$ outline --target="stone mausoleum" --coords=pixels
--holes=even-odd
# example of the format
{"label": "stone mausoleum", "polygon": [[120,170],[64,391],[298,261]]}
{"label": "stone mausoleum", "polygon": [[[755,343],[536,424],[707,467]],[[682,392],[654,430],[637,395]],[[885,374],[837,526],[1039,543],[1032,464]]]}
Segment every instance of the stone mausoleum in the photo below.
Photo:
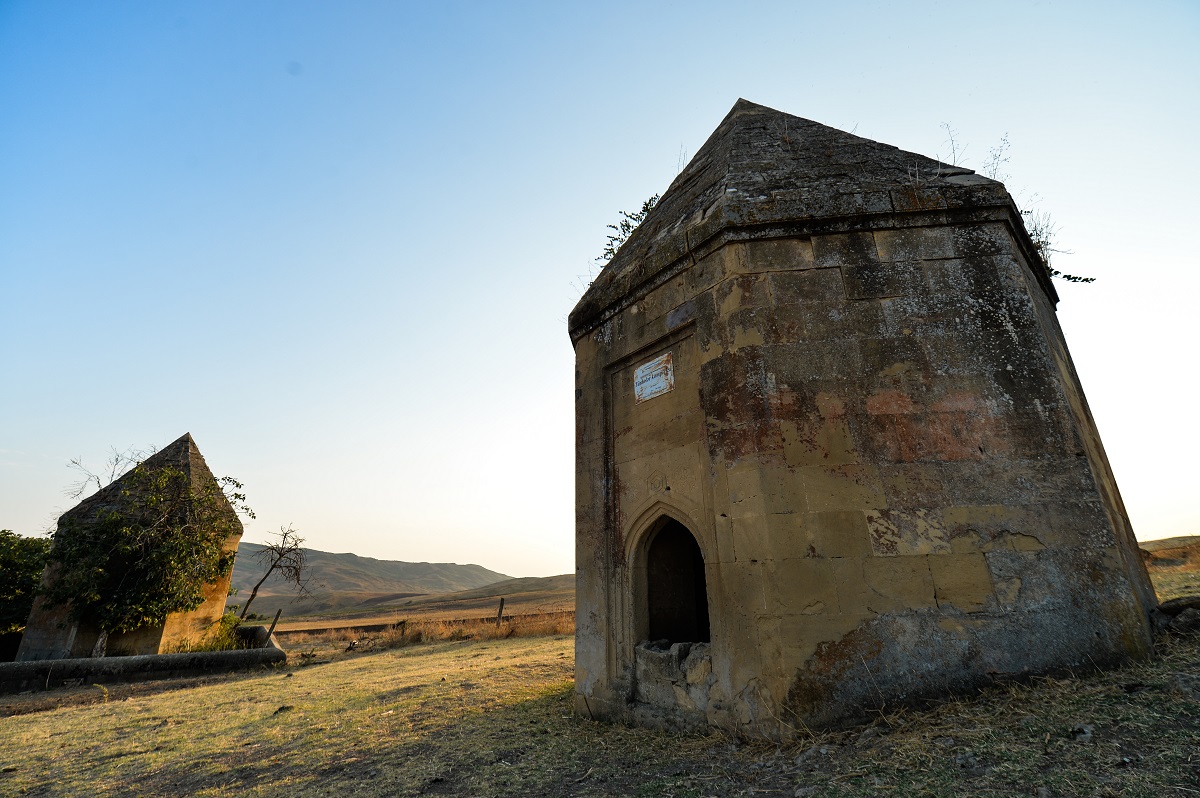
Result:
{"label": "stone mausoleum", "polygon": [[1151,651],[1148,611],[1156,604],[1124,507],[1054,312],[1058,295],[1006,187],[970,171],[740,100],[581,299],[568,320],[577,360],[577,711],[590,716],[689,730],[713,726],[766,737],[861,718],[870,710],[971,688],[998,677],[1119,661]]}
{"label": "stone mausoleum", "polygon": [[[146,626],[110,637],[107,642],[108,653],[129,655],[168,653],[185,645],[201,642],[223,615],[232,575],[228,573],[221,580],[205,585],[203,603],[193,611],[170,613],[163,624]],[[39,597],[34,604],[16,657],[17,661],[41,660],[90,656],[100,634],[100,628],[72,620],[67,606],[49,604]],[[231,532],[222,548],[226,552],[236,552],[244,528],[237,514],[216,485],[215,479],[190,434],[186,434],[144,461],[138,468],[148,472],[168,468],[182,473],[197,492],[209,491],[217,503],[218,521]],[[107,511],[122,510],[138,499],[137,492],[127,490],[130,474],[126,474],[83,501],[60,517],[56,535],[79,534]],[[50,567],[42,580],[53,579],[53,571]]]}

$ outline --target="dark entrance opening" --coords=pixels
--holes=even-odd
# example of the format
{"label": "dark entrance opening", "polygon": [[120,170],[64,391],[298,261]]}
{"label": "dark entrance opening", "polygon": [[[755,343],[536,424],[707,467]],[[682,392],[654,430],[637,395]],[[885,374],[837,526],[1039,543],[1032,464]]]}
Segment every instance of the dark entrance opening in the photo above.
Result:
{"label": "dark entrance opening", "polygon": [[704,563],[700,548],[687,528],[673,519],[668,519],[653,536],[647,553],[647,594],[649,639],[676,642],[710,642],[710,633]]}

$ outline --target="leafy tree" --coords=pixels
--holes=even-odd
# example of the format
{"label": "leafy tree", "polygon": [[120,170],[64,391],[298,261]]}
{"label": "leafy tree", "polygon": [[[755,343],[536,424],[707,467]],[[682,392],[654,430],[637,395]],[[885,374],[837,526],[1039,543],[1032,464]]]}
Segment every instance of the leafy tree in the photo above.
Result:
{"label": "leafy tree", "polygon": [[42,592],[50,604],[67,605],[72,619],[101,629],[93,656],[103,656],[109,635],[163,623],[168,614],[193,610],[203,604],[206,586],[229,574],[236,553],[223,551],[226,540],[239,531],[238,510],[253,518],[237,479],[192,475],[176,464],[156,459],[141,462],[61,518],[47,559],[54,575]]}
{"label": "leafy tree", "polygon": [[607,236],[607,243],[601,255],[596,261],[606,263],[612,259],[620,248],[637,227],[641,224],[649,213],[655,207],[660,197],[658,193],[643,202],[640,210],[635,213],[620,211],[621,218],[618,224],[606,226],[615,232]]}
{"label": "leafy tree", "polygon": [[51,545],[51,539],[19,536],[10,530],[0,530],[0,633],[18,631],[23,628],[29,615]]}
{"label": "leafy tree", "polygon": [[297,594],[296,601],[310,594],[309,585],[311,574],[305,550],[301,547],[305,539],[298,536],[290,525],[281,529],[275,539],[267,543],[254,555],[266,569],[264,574],[254,586],[240,613],[240,619],[246,619],[248,610],[260,588],[273,574],[278,573],[279,578],[292,585]]}

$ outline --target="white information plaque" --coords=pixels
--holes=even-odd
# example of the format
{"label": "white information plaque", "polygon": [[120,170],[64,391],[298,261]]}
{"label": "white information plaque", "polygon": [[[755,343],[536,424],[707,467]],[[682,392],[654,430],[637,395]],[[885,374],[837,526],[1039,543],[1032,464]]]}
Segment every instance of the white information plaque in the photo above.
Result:
{"label": "white information plaque", "polygon": [[634,374],[634,389],[637,404],[674,390],[674,378],[672,360],[672,356],[669,352],[637,367]]}

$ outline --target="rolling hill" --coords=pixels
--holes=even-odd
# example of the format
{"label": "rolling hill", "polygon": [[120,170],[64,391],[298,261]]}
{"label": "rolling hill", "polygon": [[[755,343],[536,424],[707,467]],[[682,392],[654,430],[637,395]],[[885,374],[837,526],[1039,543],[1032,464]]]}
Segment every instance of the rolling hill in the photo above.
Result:
{"label": "rolling hill", "polygon": [[1200,594],[1200,536],[1193,535],[1139,542],[1149,574],[1155,585],[1160,600],[1186,595]]}
{"label": "rolling hill", "polygon": [[509,579],[475,589],[445,593],[414,595],[410,594],[370,595],[357,604],[346,604],[326,610],[308,610],[303,613],[295,609],[285,609],[286,618],[282,620],[279,629],[287,631],[344,627],[350,628],[365,624],[393,623],[402,619],[438,620],[494,617],[498,609],[498,600],[503,597],[505,616],[565,612],[573,611],[575,601],[575,574],[567,574],[549,577],[526,577]]}
{"label": "rolling hill", "polygon": [[1139,545],[1148,555],[1146,561],[1160,568],[1186,568],[1200,570],[1200,535],[1174,537],[1148,541],[1141,541]]}
{"label": "rolling hill", "polygon": [[[335,553],[306,549],[312,576],[311,584],[312,598],[295,603],[293,590],[274,575],[260,589],[251,609],[254,613],[269,614],[282,607],[286,615],[291,616],[333,611],[385,599],[395,600],[419,595],[451,593],[479,588],[512,578],[473,564],[409,562],[376,559],[349,553]],[[252,543],[241,543],[230,586],[238,592],[227,603],[237,604],[245,600],[264,571],[255,555],[265,547]]]}

